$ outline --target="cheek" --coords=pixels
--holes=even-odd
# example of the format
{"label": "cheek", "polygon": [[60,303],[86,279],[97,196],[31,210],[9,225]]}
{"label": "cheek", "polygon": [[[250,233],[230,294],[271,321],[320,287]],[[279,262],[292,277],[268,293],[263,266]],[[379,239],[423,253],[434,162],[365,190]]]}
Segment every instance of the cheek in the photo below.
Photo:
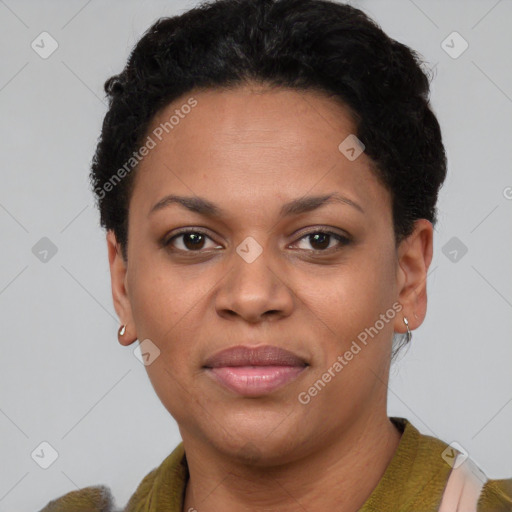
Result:
{"label": "cheek", "polygon": [[158,355],[145,369],[156,394],[164,406],[173,417],[180,421],[186,421],[187,415],[183,412],[191,407],[191,397],[195,397],[193,389],[193,380],[190,375],[190,365],[196,356],[193,351],[194,345],[191,341],[197,338],[200,321],[196,316],[194,307],[201,298],[199,294],[193,293],[194,288],[183,286],[176,274],[154,267],[146,268],[139,272],[133,272],[131,286],[133,315],[139,341],[148,339],[155,344],[159,351]]}
{"label": "cheek", "polygon": [[[355,353],[344,372],[345,377],[351,381],[360,378],[352,370],[362,365],[374,367],[385,364],[393,330],[395,310],[390,309],[395,299],[394,295],[392,253],[383,251],[360,251],[357,258],[347,259],[347,263],[321,275],[317,274],[304,279],[300,299],[304,305],[306,314],[321,346],[315,351],[317,368],[329,368],[341,356],[352,349]],[[383,321],[380,315],[391,311]]]}
{"label": "cheek", "polygon": [[205,328],[205,309],[208,305],[208,291],[213,283],[202,274],[192,278],[184,272],[180,272],[169,265],[133,265],[130,281],[130,302],[139,340],[149,339],[160,349],[158,364],[147,366],[148,373],[155,379],[173,379],[166,373],[166,369],[180,381],[191,378],[186,374],[198,359],[196,341],[201,339],[201,333]]}
{"label": "cheek", "polygon": [[305,299],[314,306],[314,310],[320,317],[329,319],[328,325],[334,324],[342,331],[363,325],[376,318],[391,306],[394,294],[393,267],[389,257],[382,256],[376,257],[371,253],[360,251],[357,256],[350,259],[347,263],[331,269],[322,275],[313,275],[303,276],[302,292]]}
{"label": "cheek", "polygon": [[[382,392],[379,377],[388,364],[395,311],[390,309],[393,303],[390,259],[364,254],[355,263],[347,265],[332,273],[328,279],[309,279],[303,290],[304,302],[308,301],[308,312],[315,323],[318,346],[315,352],[315,369],[303,390],[306,394],[312,386],[322,389],[308,405],[323,425],[331,425],[333,410],[328,404],[340,403],[344,406],[336,409],[336,421],[343,422],[358,414],[357,409],[370,402],[372,394]],[[324,376],[330,381],[323,389],[316,383]],[[379,315],[390,311],[384,322]]]}
{"label": "cheek", "polygon": [[173,329],[181,323],[183,318],[187,316],[200,299],[201,294],[197,286],[192,286],[184,280],[183,274],[158,260],[138,260],[134,257],[133,265],[129,270],[129,279],[130,301],[138,335],[157,340],[164,339],[172,333]]}

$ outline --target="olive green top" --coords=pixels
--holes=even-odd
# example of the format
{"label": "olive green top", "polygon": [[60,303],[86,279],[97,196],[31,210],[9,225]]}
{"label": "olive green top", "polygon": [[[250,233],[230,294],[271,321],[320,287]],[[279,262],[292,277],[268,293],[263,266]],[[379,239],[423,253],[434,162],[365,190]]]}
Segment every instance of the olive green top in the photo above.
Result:
{"label": "olive green top", "polygon": [[[397,449],[383,476],[359,512],[434,512],[438,510],[451,468],[442,455],[448,445],[439,439],[422,434],[406,419],[391,417],[392,422],[403,432]],[[146,475],[128,502],[123,512],[182,512],[185,488],[189,476],[183,443],[180,443],[174,450],[161,464]],[[115,510],[112,495],[106,486],[94,486],[71,492],[49,503],[39,512],[121,512],[120,508]],[[501,480],[487,480],[483,487],[478,503],[478,512],[512,512],[512,478]]]}

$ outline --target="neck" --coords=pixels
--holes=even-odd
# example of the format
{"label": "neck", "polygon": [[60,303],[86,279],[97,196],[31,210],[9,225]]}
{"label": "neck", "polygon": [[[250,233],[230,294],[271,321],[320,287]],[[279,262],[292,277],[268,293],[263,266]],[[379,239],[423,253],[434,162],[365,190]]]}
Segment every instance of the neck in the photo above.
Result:
{"label": "neck", "polygon": [[220,454],[208,444],[183,436],[190,476],[185,493],[184,511],[205,510],[212,512],[278,512],[294,512],[298,509],[316,511],[330,508],[341,512],[355,512],[360,509],[382,477],[398,446],[401,434],[385,414],[381,413],[378,419],[374,416],[363,419],[351,426],[343,436],[338,436],[306,457],[278,467],[257,467],[241,464]]}

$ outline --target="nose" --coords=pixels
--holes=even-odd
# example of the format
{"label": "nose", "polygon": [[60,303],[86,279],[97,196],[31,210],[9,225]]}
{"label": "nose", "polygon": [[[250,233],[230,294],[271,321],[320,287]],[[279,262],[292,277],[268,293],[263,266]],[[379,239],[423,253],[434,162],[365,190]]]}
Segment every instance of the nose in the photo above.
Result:
{"label": "nose", "polygon": [[288,281],[285,267],[269,251],[258,244],[259,248],[255,245],[255,240],[245,240],[237,248],[231,256],[230,269],[224,279],[221,280],[219,289],[216,295],[216,309],[218,314],[225,318],[242,317],[246,322],[255,323],[272,318],[282,318],[290,315],[294,307],[295,297]]}

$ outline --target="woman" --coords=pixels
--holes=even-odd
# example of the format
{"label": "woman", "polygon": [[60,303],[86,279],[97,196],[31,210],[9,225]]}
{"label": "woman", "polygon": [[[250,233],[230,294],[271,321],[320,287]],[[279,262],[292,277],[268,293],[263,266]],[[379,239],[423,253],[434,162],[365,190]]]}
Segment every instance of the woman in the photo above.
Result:
{"label": "woman", "polygon": [[[407,419],[387,417],[387,385],[391,359],[426,318],[426,277],[432,257],[437,195],[446,175],[446,159],[439,124],[428,103],[429,82],[414,51],[391,39],[359,9],[323,0],[222,0],[206,3],[179,16],[158,20],[138,42],[124,71],[105,82],[110,103],[93,163],[91,177],[107,239],[114,304],[120,319],[119,342],[127,347],[139,339],[144,363],[157,396],[178,424],[183,442],[138,485],[125,511],[378,511],[512,511],[512,480],[488,480],[465,454],[435,438],[421,434]],[[106,487],[92,487],[68,493],[42,510],[113,510],[112,497]]]}

